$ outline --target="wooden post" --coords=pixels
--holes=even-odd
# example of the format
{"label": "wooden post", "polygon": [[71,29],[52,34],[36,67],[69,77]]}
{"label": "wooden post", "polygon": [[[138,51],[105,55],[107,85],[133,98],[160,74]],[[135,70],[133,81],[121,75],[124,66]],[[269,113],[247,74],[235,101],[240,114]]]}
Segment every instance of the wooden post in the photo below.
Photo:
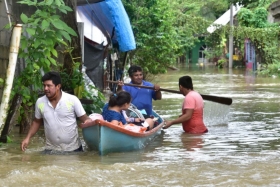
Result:
{"label": "wooden post", "polygon": [[21,24],[17,24],[14,28],[13,30],[10,48],[9,61],[8,70],[7,68],[6,76],[5,85],[3,93],[2,100],[0,108],[0,131],[2,131],[2,126],[5,122],[6,120],[9,107],[8,105],[9,103],[10,96],[13,83],[16,65],[17,59],[20,43],[21,34],[22,26]]}

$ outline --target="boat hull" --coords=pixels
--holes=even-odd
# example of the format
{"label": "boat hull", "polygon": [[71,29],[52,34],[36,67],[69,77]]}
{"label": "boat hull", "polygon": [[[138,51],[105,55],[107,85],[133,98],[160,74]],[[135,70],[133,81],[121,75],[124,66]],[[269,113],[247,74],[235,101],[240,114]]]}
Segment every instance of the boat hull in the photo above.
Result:
{"label": "boat hull", "polygon": [[117,126],[102,120],[96,120],[96,124],[82,129],[83,136],[86,143],[89,149],[97,151],[101,155],[105,155],[112,152],[124,152],[142,149],[158,135],[160,134],[162,129],[163,123],[162,123],[153,129],[149,131],[143,132],[134,132],[126,129],[120,126]]}

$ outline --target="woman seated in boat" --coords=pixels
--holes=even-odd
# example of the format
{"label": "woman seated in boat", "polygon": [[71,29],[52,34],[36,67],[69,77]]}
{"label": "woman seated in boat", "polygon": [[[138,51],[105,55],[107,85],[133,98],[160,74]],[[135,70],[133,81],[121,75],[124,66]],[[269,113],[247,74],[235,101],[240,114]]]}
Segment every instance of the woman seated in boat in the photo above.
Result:
{"label": "woman seated in boat", "polygon": [[[125,117],[122,112],[123,110],[127,110],[129,108],[131,101],[131,96],[128,92],[124,91],[120,91],[120,92],[114,94],[110,96],[109,102],[103,107],[102,115],[104,119],[105,120],[112,123],[116,125],[120,125],[121,124],[126,125],[127,123],[127,119],[126,121]],[[149,118],[147,118],[140,124],[143,126],[147,128],[147,130],[153,129],[154,123],[153,119]]]}

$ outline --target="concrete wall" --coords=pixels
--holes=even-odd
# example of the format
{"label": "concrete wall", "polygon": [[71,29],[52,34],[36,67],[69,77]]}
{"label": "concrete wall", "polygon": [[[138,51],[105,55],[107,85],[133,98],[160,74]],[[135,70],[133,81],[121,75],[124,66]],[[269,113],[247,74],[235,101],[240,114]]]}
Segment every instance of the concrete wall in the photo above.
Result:
{"label": "concrete wall", "polygon": [[272,23],[276,22],[280,22],[280,0],[279,0],[275,2],[270,5],[268,9],[269,13],[268,17],[268,21]]}

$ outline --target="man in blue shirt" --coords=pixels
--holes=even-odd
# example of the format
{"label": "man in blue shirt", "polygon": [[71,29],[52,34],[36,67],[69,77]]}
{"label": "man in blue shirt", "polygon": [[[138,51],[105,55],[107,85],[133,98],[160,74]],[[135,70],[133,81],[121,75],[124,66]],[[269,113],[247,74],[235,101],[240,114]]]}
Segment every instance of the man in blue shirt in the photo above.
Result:
{"label": "man in blue shirt", "polygon": [[152,114],[152,99],[157,100],[161,100],[162,96],[159,85],[155,85],[149,82],[143,80],[143,74],[141,66],[133,65],[129,68],[128,72],[129,76],[130,76],[131,80],[130,84],[133,84],[141,86],[145,86],[154,87],[154,90],[143,88],[129,86],[125,85],[121,82],[118,85],[118,91],[122,90],[126,91],[130,93],[132,98],[132,102],[131,103],[137,107],[140,111],[144,109],[146,113],[145,117],[150,117]]}

